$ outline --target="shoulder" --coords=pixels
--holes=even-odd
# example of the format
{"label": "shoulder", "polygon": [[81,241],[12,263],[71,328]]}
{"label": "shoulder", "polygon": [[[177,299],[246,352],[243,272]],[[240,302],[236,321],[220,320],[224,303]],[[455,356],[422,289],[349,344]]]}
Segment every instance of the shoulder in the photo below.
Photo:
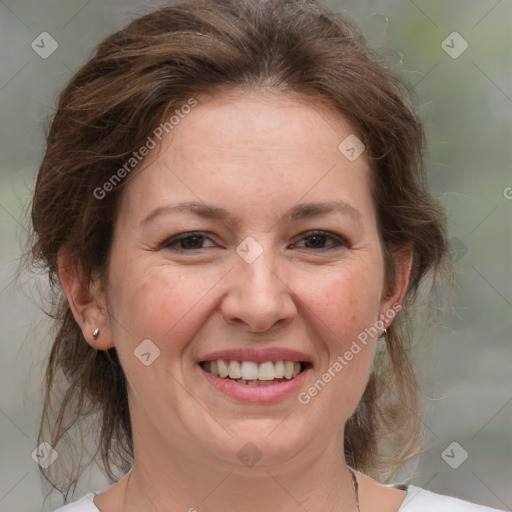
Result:
{"label": "shoulder", "polygon": [[409,485],[407,491],[407,495],[398,512],[501,512],[497,509],[491,508],[466,501],[457,498],[434,493],[425,489],[415,486]]}
{"label": "shoulder", "polygon": [[94,504],[93,499],[96,494],[91,492],[85,495],[79,500],[64,506],[53,511],[54,512],[99,512],[99,510]]}

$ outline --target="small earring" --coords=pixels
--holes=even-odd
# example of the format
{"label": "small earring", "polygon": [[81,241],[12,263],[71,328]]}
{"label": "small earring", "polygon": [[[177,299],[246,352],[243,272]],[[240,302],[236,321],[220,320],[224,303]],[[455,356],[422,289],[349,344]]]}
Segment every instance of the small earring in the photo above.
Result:
{"label": "small earring", "polygon": [[96,328],[93,333],[92,335],[94,340],[96,340],[98,337],[100,331],[99,328]]}
{"label": "small earring", "polygon": [[386,333],[387,333],[387,329],[385,328],[384,328],[380,336],[379,335],[379,340],[380,340],[384,341]]}

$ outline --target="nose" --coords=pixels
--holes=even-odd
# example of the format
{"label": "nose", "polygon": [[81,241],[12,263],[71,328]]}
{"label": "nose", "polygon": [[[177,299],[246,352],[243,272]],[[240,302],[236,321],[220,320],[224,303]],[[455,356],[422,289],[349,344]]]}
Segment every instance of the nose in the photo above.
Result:
{"label": "nose", "polygon": [[255,261],[249,262],[236,255],[233,270],[226,275],[227,283],[227,293],[224,295],[220,309],[224,319],[228,324],[241,326],[249,332],[254,333],[268,333],[291,322],[297,313],[297,309],[294,301],[293,292],[287,284],[282,268],[276,265],[271,249],[265,249]]}

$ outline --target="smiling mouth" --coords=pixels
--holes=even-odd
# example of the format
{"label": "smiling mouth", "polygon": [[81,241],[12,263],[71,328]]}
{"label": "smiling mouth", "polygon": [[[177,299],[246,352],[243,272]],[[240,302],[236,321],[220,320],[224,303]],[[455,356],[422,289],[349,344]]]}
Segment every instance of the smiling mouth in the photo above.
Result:
{"label": "smiling mouth", "polygon": [[241,385],[262,386],[274,385],[292,380],[298,375],[311,366],[311,363],[295,361],[268,361],[261,363],[250,361],[243,361],[218,359],[210,361],[201,361],[199,364],[203,370],[217,377],[231,380]]}

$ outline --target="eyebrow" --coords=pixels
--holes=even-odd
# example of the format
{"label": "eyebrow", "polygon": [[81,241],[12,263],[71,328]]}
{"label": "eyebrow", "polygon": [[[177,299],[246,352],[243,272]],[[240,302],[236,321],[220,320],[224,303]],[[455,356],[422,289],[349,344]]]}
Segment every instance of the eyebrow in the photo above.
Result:
{"label": "eyebrow", "polygon": [[[158,216],[164,213],[181,212],[190,212],[202,218],[214,220],[219,220],[230,226],[235,226],[240,224],[240,219],[234,216],[223,208],[205,204],[200,202],[192,201],[175,204],[171,204],[158,207],[148,213],[141,223],[141,226],[148,223]],[[333,213],[341,213],[346,214],[354,218],[354,220],[360,221],[362,216],[360,211],[344,201],[340,200],[339,201],[315,202],[298,204],[293,207],[285,214],[283,218],[290,221]]]}

